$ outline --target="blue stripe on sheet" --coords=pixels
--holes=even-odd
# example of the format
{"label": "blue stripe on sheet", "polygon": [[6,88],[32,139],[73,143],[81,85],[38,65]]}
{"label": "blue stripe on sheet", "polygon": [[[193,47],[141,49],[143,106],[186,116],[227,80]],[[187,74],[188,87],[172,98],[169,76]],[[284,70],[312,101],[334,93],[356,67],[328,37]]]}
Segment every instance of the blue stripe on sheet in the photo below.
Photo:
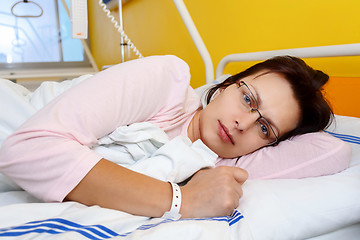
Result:
{"label": "blue stripe on sheet", "polygon": [[338,138],[342,140],[347,142],[356,144],[360,144],[360,137],[355,136],[351,135],[337,133],[326,131],[324,131],[332,135],[333,136]]}
{"label": "blue stripe on sheet", "polygon": [[119,235],[117,233],[101,225],[91,225],[87,226],[78,224],[64,219],[58,218],[53,219],[49,219],[42,221],[36,221],[27,223],[23,225],[4,229],[0,229],[0,237],[16,237],[21,236],[32,233],[38,233],[59,234],[72,231],[80,234],[89,239],[108,239]]}
{"label": "blue stripe on sheet", "polygon": [[[233,214],[229,217],[229,216],[218,217],[204,218],[196,218],[184,219],[176,220],[170,219],[166,219],[160,222],[152,224],[145,224],[137,228],[135,231],[142,230],[147,230],[153,228],[162,224],[170,222],[183,221],[219,221],[228,222],[229,226],[231,226],[240,221],[240,220],[245,217],[238,211],[236,209]],[[132,233],[133,232],[127,232],[129,233],[122,234],[117,237],[126,237]]]}
{"label": "blue stripe on sheet", "polygon": [[20,226],[13,227],[0,229],[0,237],[16,237],[23,236],[27,234],[36,233],[59,234],[69,232],[76,232],[80,234],[84,237],[88,239],[108,239],[114,237],[125,237],[129,235],[135,231],[147,230],[155,227],[161,224],[177,221],[220,221],[227,222],[231,226],[236,223],[240,221],[244,216],[239,212],[236,209],[232,215],[233,216],[227,217],[228,216],[220,217],[205,218],[189,219],[182,219],[178,220],[166,219],[160,222],[153,224],[145,224],[139,227],[134,231],[123,234],[119,234],[115,232],[108,228],[101,225],[83,225],[67,220],[59,218],[47,219],[48,220],[30,222]]}

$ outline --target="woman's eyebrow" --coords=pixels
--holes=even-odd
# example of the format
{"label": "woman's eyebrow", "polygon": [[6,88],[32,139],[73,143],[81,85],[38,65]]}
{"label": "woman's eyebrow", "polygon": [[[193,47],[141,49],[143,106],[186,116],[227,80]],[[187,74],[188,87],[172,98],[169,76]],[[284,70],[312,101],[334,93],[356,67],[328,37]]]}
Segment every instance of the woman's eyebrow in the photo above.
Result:
{"label": "woman's eyebrow", "polygon": [[257,101],[258,106],[259,108],[262,102],[261,96],[259,95],[256,89],[252,84],[248,84],[250,87],[251,85],[251,91],[255,93],[255,97],[254,95],[256,101]]}
{"label": "woman's eyebrow", "polygon": [[281,134],[279,129],[274,123],[271,119],[264,117],[268,122],[274,130],[278,137],[280,137],[280,133]]}
{"label": "woman's eyebrow", "polygon": [[[259,95],[255,87],[251,84],[248,84],[251,86],[252,90],[255,94],[255,97],[254,95],[256,102],[257,100],[258,107],[259,109],[262,103],[261,95]],[[279,137],[280,135],[280,131],[279,129],[274,122],[270,119],[264,116],[263,116],[274,129],[277,133]],[[260,112],[261,114],[261,111]]]}

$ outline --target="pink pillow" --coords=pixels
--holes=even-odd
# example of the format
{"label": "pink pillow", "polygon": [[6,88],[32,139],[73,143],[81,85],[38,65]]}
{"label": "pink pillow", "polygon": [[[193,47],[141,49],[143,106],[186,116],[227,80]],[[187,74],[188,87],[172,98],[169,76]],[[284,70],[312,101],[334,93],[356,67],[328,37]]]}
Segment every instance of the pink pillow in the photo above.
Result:
{"label": "pink pillow", "polygon": [[351,146],[347,143],[324,132],[319,132],[315,133],[310,133],[294,137],[290,140],[286,140],[282,142],[277,146],[273,147],[266,147],[238,159],[218,159],[216,165],[236,166],[247,170],[249,174],[249,179],[263,179],[296,178],[314,177],[318,176],[334,174],[348,168],[351,158]]}

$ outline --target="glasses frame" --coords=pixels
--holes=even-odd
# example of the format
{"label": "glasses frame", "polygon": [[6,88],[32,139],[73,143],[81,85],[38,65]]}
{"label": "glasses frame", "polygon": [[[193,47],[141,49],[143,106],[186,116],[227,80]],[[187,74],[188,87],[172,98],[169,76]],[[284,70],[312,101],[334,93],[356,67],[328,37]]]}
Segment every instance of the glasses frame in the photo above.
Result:
{"label": "glasses frame", "polygon": [[259,108],[259,105],[254,95],[248,86],[244,81],[238,81],[236,83],[238,87],[239,88],[243,86],[245,86],[249,92],[251,96],[255,102],[256,104],[256,108],[252,108],[252,107],[248,105],[250,112],[256,112],[259,114],[259,118],[255,121],[258,122],[262,119],[267,123],[275,137],[275,140],[267,144],[267,146],[271,146],[276,144],[279,140],[279,138],[276,134],[274,130],[268,120],[265,118],[263,116],[260,112],[258,108]]}

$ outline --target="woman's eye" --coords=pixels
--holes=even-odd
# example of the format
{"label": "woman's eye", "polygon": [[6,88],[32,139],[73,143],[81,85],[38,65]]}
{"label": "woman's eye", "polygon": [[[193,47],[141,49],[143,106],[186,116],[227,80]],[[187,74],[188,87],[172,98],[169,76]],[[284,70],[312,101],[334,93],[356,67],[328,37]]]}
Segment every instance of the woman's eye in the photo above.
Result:
{"label": "woman's eye", "polygon": [[252,106],[252,101],[250,97],[246,94],[244,94],[243,97],[243,99],[245,102],[246,103],[250,106]]}
{"label": "woman's eye", "polygon": [[259,129],[260,133],[264,136],[262,137],[269,137],[269,127],[265,124],[263,122],[259,121],[258,124]]}

